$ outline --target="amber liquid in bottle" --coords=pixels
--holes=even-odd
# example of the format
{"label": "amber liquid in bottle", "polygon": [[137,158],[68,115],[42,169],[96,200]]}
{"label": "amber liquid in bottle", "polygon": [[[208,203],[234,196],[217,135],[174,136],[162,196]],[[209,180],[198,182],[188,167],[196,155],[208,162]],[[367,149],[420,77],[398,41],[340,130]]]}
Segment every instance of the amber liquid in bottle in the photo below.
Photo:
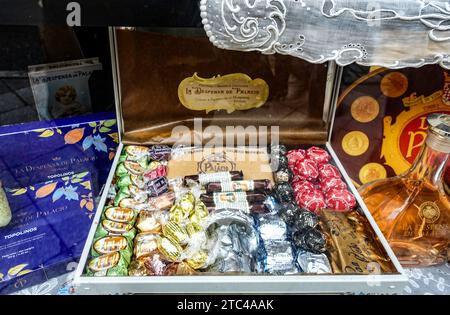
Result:
{"label": "amber liquid in bottle", "polygon": [[443,176],[449,156],[448,150],[450,146],[443,137],[435,140],[436,136],[429,132],[426,143],[413,165],[406,173],[392,178],[374,181],[361,187],[359,191],[367,206],[400,262],[403,266],[425,266],[441,264],[446,262],[450,236],[450,200],[444,191],[443,182]]}

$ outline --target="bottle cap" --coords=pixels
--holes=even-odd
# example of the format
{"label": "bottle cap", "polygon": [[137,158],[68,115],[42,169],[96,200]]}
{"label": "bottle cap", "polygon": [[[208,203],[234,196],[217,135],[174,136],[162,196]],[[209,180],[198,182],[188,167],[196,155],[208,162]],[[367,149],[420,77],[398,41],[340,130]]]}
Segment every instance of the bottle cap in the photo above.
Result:
{"label": "bottle cap", "polygon": [[450,138],[450,115],[442,113],[435,113],[428,116],[427,119],[429,125],[430,131],[438,135],[448,138]]}

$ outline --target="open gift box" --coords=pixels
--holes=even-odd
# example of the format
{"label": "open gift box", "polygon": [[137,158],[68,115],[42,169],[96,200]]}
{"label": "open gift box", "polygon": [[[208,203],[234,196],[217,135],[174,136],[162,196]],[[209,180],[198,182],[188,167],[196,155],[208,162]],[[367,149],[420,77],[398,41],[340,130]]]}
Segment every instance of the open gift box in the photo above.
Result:
{"label": "open gift box", "polygon": [[[317,274],[301,273],[278,275],[264,273],[214,274],[155,276],[88,276],[86,272],[94,239],[105,205],[112,203],[108,195],[121,157],[117,153],[75,276],[75,284],[79,286],[80,293],[98,292],[107,293],[183,292],[188,293],[301,293],[378,292],[389,293],[401,291],[406,278],[399,263],[366,207],[328,141],[332,128],[341,70],[333,63],[316,65],[288,56],[274,56],[221,50],[212,46],[201,30],[183,29],[166,29],[154,30],[110,28],[120,143],[119,152],[127,145],[144,145],[165,144],[176,147],[177,152],[188,151],[191,156],[196,149],[199,154],[194,158],[176,160],[173,156],[168,165],[168,178],[204,173],[243,170],[244,180],[263,179],[274,181],[266,158],[250,159],[260,153],[259,148],[278,142],[290,148],[307,148],[313,145],[325,148],[357,202],[357,211],[367,219],[369,229],[389,262],[389,271],[357,273],[353,271],[337,273]],[[249,156],[239,159],[233,153],[243,149]]]}

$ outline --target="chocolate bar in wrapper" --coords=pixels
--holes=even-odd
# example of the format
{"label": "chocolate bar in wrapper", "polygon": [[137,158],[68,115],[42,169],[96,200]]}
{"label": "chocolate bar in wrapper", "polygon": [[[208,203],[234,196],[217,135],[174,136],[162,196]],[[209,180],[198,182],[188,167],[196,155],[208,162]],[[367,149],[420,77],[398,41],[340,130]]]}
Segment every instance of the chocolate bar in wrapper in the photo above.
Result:
{"label": "chocolate bar in wrapper", "polygon": [[366,218],[361,215],[356,211],[346,212],[337,212],[325,209],[321,211],[321,221],[323,230],[327,233],[331,241],[331,245],[328,250],[330,255],[331,265],[334,273],[368,274],[372,272],[375,266],[383,273],[395,272],[395,268],[379,242]]}
{"label": "chocolate bar in wrapper", "polygon": [[234,209],[239,210],[245,213],[259,214],[263,214],[268,212],[271,211],[267,208],[266,204],[249,204],[246,202],[244,203],[230,203],[225,206],[220,207],[213,204],[208,204],[207,207],[208,211],[210,212],[214,211],[218,209]]}
{"label": "chocolate bar in wrapper", "polygon": [[220,193],[206,194],[201,194],[200,199],[206,204],[214,204],[218,206],[223,204],[244,202],[253,203],[263,203],[267,197],[264,193],[244,192],[218,192]]}
{"label": "chocolate bar in wrapper", "polygon": [[223,192],[238,192],[259,191],[264,192],[271,189],[271,185],[270,180],[248,180],[236,181],[226,182],[228,181],[220,182],[214,182],[206,184],[206,193]]}
{"label": "chocolate bar in wrapper", "polygon": [[243,180],[243,175],[242,171],[231,171],[229,172],[206,173],[194,175],[185,176],[183,181],[184,185],[188,186],[193,183],[203,185],[213,182],[222,182],[229,181]]}

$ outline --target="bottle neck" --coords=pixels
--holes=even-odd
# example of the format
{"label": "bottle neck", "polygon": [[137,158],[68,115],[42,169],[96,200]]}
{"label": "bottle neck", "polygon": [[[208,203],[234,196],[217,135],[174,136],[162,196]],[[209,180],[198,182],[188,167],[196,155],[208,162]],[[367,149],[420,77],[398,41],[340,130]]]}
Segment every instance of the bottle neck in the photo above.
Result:
{"label": "bottle neck", "polygon": [[437,186],[442,182],[442,178],[446,169],[450,154],[450,141],[436,134],[429,132],[425,144],[410,170],[407,174],[408,177],[414,180],[419,180],[426,181],[433,186]]}

